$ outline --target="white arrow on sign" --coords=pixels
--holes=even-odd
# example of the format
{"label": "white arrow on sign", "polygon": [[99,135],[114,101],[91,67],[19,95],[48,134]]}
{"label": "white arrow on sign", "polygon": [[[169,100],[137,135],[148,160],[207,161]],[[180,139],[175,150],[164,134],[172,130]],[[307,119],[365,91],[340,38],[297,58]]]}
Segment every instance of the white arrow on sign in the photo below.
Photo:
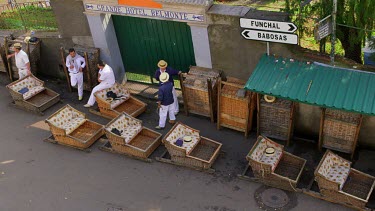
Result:
{"label": "white arrow on sign", "polygon": [[252,19],[240,18],[240,26],[243,28],[248,28],[261,30],[272,31],[282,32],[291,33],[295,32],[297,29],[296,25],[294,23],[288,22],[282,22],[274,21],[262,20]]}
{"label": "white arrow on sign", "polygon": [[297,44],[298,42],[298,36],[295,34],[291,34],[272,32],[262,31],[246,29],[244,30],[243,30],[241,34],[245,39],[272,42],[290,44]]}

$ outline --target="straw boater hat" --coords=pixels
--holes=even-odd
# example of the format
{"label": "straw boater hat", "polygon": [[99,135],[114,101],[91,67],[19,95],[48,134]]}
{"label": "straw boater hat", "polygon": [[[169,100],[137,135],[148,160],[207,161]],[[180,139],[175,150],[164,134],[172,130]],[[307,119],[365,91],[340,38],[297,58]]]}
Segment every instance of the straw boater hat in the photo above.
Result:
{"label": "straw boater hat", "polygon": [[22,44],[20,43],[16,43],[12,46],[15,48],[22,48]]}
{"label": "straw boater hat", "polygon": [[162,83],[164,83],[168,81],[169,79],[169,74],[165,72],[164,72],[162,73],[161,73],[159,78]]}
{"label": "straw boater hat", "polygon": [[164,68],[168,66],[166,65],[168,65],[166,61],[162,60],[160,60],[157,65],[159,68]]}
{"label": "straw boater hat", "polygon": [[271,103],[275,101],[276,99],[276,97],[268,95],[264,95],[264,100],[267,102]]}
{"label": "straw boater hat", "polygon": [[192,141],[192,137],[190,136],[186,136],[183,138],[184,142],[191,142]]}
{"label": "straw boater hat", "polygon": [[265,155],[268,156],[273,156],[275,152],[275,149],[273,147],[269,147],[265,149]]}

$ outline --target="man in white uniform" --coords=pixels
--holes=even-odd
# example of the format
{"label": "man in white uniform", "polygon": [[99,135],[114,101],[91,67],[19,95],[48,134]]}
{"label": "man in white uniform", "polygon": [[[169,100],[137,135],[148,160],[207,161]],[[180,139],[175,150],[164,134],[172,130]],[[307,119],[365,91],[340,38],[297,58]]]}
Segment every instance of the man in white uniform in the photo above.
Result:
{"label": "man in white uniform", "polygon": [[69,50],[69,54],[66,59],[66,66],[68,69],[70,77],[71,86],[75,86],[78,85],[78,95],[80,102],[83,98],[83,73],[82,71],[86,64],[84,58],[75,52],[74,48],[70,48]]}
{"label": "man in white uniform", "polygon": [[99,61],[98,64],[99,71],[98,78],[98,82],[100,82],[101,83],[94,87],[92,91],[89,99],[87,104],[84,105],[84,107],[90,107],[94,105],[96,101],[94,94],[95,93],[98,91],[112,87],[115,83],[115,78],[114,73],[111,67],[103,62],[104,61]]}
{"label": "man in white uniform", "polygon": [[15,53],[7,56],[8,59],[12,57],[13,56],[15,56],[15,59],[16,65],[18,69],[19,79],[21,79],[31,74],[30,65],[29,59],[27,54],[22,50],[21,51],[22,45],[21,43],[16,43],[13,45]]}

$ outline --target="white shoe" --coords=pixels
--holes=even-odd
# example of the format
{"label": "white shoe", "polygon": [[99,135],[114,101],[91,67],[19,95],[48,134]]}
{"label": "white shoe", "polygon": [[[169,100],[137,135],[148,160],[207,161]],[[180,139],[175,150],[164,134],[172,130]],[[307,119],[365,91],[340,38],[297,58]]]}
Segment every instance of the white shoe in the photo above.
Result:
{"label": "white shoe", "polygon": [[92,106],[93,105],[87,104],[85,104],[84,107],[88,108]]}
{"label": "white shoe", "polygon": [[175,112],[174,115],[177,116],[179,112]]}

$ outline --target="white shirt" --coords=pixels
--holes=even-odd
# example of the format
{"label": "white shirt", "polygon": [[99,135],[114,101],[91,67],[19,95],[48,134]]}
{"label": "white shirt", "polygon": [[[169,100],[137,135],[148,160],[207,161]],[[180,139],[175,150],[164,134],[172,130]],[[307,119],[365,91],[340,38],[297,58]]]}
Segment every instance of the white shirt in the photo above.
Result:
{"label": "white shirt", "polygon": [[[67,56],[66,61],[66,67],[67,67],[69,72],[72,73],[78,73],[79,71],[79,67],[84,68],[86,64],[84,58],[78,54],[76,54],[74,58],[69,55]],[[72,68],[70,68],[71,65],[75,66]]]}
{"label": "white shirt", "polygon": [[22,50],[19,51],[21,52],[15,53],[15,57],[16,65],[18,69],[27,69],[27,68],[26,64],[29,63],[28,55]]}
{"label": "white shirt", "polygon": [[101,83],[104,83],[112,85],[115,84],[115,78],[114,73],[112,69],[109,65],[105,65],[104,68],[99,70],[100,77]]}

